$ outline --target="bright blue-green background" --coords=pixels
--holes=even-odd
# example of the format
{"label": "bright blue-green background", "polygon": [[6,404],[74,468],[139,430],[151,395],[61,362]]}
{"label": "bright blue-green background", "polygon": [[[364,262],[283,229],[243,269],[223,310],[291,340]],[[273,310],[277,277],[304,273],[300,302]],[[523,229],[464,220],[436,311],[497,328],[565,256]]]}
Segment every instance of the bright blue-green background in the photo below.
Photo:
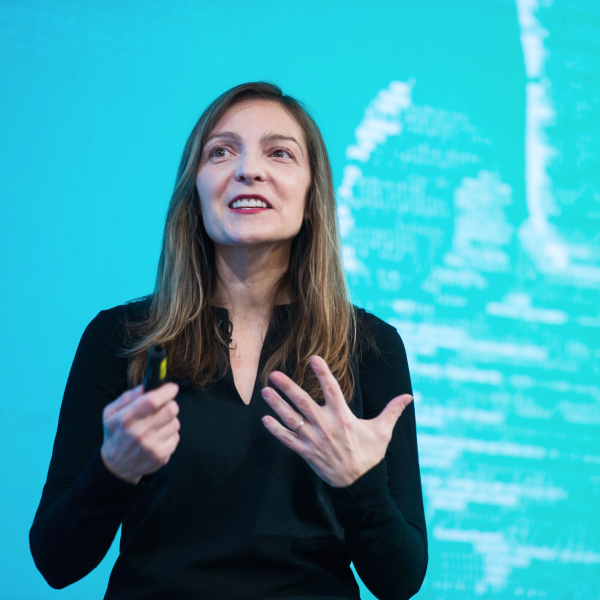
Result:
{"label": "bright blue-green background", "polygon": [[477,0],[382,2],[331,1],[211,3],[184,1],[0,1],[0,165],[3,342],[2,465],[0,584],[3,599],[102,598],[117,549],[117,540],[99,569],[63,591],[51,590],[35,568],[28,547],[28,532],[45,482],[65,382],[81,333],[97,312],[152,291],[165,213],[183,143],[204,106],[229,86],[266,78],[307,103],[321,127],[332,158],[347,269],[355,301],[396,326],[406,343],[413,380],[431,560],[420,598],[600,598],[600,530],[597,524],[600,472],[600,167],[597,133],[600,128],[600,10],[595,0]]}

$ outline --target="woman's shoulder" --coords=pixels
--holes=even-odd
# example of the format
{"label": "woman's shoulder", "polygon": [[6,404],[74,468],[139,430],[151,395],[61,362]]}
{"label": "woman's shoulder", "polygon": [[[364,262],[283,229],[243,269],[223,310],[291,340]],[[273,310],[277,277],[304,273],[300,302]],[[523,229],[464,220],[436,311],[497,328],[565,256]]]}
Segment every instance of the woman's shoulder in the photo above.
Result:
{"label": "woman's shoulder", "polygon": [[407,360],[405,347],[397,328],[368,310],[355,306],[357,343],[356,348],[356,353],[361,369],[367,368],[378,371],[392,365],[405,364]]}
{"label": "woman's shoulder", "polygon": [[364,308],[353,305],[357,319],[357,332],[359,339],[370,334],[373,340],[378,347],[387,347],[391,343],[396,343],[400,337],[396,328],[373,313],[368,311]]}
{"label": "woman's shoulder", "polygon": [[133,323],[139,323],[147,318],[151,296],[145,296],[128,301],[123,304],[100,310],[98,314],[91,320],[86,329],[85,334],[89,337],[93,337],[97,339],[107,337],[110,341],[111,346],[121,346],[127,337],[127,326]]}
{"label": "woman's shoulder", "polygon": [[146,295],[126,302],[100,311],[108,320],[115,322],[123,322],[127,319],[141,320],[147,317],[152,295]]}
{"label": "woman's shoulder", "polygon": [[357,316],[358,358],[361,386],[365,408],[365,415],[376,416],[384,406],[378,404],[376,398],[383,398],[388,400],[402,393],[412,393],[407,355],[403,342],[397,329],[393,326],[374,314],[360,307],[355,307]]}

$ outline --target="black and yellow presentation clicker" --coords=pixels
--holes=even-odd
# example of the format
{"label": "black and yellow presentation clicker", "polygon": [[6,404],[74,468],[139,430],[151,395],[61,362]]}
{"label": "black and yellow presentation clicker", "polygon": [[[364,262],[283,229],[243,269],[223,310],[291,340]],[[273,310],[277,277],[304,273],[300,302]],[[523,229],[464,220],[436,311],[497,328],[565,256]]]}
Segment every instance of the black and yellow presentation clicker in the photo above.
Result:
{"label": "black and yellow presentation clicker", "polygon": [[167,348],[159,344],[153,344],[149,349],[147,366],[144,379],[144,392],[146,392],[157,388],[166,383],[167,369]]}

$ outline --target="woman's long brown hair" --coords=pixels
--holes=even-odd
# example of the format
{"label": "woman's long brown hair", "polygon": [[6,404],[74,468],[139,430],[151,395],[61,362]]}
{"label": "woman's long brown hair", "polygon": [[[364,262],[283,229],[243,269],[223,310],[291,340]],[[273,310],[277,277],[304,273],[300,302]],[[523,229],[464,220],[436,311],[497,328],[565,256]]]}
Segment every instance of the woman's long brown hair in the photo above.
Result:
{"label": "woman's long brown hair", "polygon": [[263,82],[241,84],[225,92],[209,105],[195,125],[184,148],[167,214],[154,292],[148,296],[148,311],[142,319],[125,319],[126,331],[132,344],[121,350],[121,356],[129,357],[128,386],[133,388],[143,381],[148,351],[153,343],[167,346],[169,367],[174,378],[186,380],[201,388],[223,375],[220,365],[229,365],[229,343],[226,334],[216,321],[211,306],[220,280],[215,265],[215,247],[204,227],[196,184],[196,176],[206,139],[229,108],[240,101],[251,99],[269,100],[281,104],[303,129],[309,157],[311,181],[306,200],[309,216],[292,242],[289,266],[271,293],[271,315],[276,301],[287,291],[291,293],[293,305],[282,342],[271,352],[259,377],[263,387],[269,385],[268,375],[271,371],[284,369],[289,358],[294,359],[295,367],[292,377],[316,402],[324,400],[321,387],[309,364],[310,355],[318,355],[325,360],[349,403],[353,395],[355,383],[350,361],[364,341],[374,344],[368,330],[362,327],[350,298],[343,266],[332,175],[327,150],[317,125],[304,106],[272,84]]}

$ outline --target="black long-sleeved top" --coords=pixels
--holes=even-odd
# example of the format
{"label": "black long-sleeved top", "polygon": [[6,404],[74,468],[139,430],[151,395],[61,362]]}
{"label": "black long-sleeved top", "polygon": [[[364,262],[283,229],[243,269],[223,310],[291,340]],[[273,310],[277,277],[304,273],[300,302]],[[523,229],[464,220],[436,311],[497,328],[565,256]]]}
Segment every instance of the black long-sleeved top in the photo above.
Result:
{"label": "black long-sleeved top", "polygon": [[[64,588],[92,571],[104,557],[122,523],[120,553],[110,577],[105,600],[197,599],[218,600],[308,599],[347,600],[359,598],[359,589],[349,564],[351,560],[364,584],[380,600],[409,598],[419,590],[427,567],[427,542],[417,450],[414,403],[410,403],[397,422],[385,458],[348,487],[334,488],[319,478],[302,457],[276,439],[260,421],[266,413],[281,420],[261,396],[258,378],[249,405],[244,404],[236,389],[230,366],[224,378],[201,390],[177,381],[181,441],[167,464],[133,486],[108,471],[99,453],[103,440],[102,409],[127,390],[127,359],[116,355],[125,340],[122,320],[124,313],[141,315],[148,308],[146,299],[101,311],[88,325],[81,338],[66,385],[46,484],[30,532],[30,548],[37,567],[52,588]],[[357,384],[349,407],[358,418],[375,418],[394,396],[412,391],[404,346],[395,328],[360,308],[357,313],[372,329],[383,355],[370,352],[353,364]],[[278,342],[291,305],[277,305],[267,332],[258,368],[263,369],[267,349]],[[217,320],[228,323],[228,311],[221,307],[211,307]]]}

